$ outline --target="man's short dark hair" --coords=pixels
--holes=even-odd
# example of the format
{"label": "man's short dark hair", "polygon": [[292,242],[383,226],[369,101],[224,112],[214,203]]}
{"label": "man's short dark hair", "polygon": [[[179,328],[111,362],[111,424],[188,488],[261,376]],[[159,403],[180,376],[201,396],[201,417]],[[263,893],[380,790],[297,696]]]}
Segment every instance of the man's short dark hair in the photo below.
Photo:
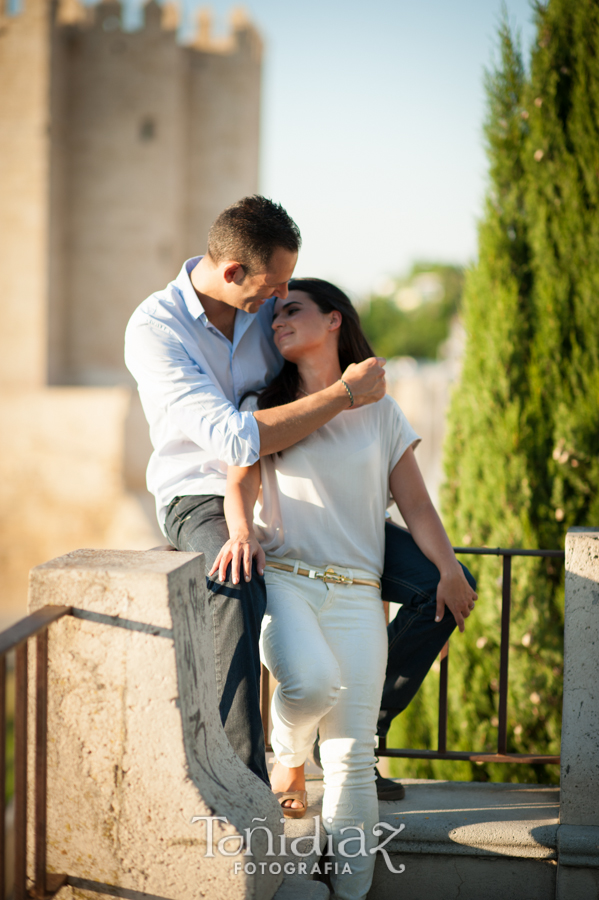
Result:
{"label": "man's short dark hair", "polygon": [[242,199],[222,211],[209,230],[207,252],[210,258],[216,263],[229,259],[240,263],[249,275],[267,267],[276,248],[283,248],[292,252],[298,252],[301,245],[301,236],[298,227],[282,206],[260,195],[253,195]]}

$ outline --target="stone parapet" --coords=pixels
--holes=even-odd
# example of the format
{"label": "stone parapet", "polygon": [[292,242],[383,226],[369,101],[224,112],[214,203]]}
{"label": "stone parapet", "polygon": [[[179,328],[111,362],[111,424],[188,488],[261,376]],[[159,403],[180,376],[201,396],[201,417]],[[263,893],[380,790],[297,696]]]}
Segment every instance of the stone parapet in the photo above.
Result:
{"label": "stone parapet", "polygon": [[[33,569],[30,580],[29,612],[48,604],[72,606],[74,612],[53,625],[49,634],[48,781],[48,871],[68,873],[70,882],[58,897],[134,896],[136,892],[172,900],[271,899],[284,877],[259,866],[268,852],[268,836],[261,826],[269,829],[277,843],[282,830],[280,810],[270,790],[242,764],[230,746],[220,723],[214,673],[212,623],[206,600],[203,555],[190,553],[78,550]],[[235,871],[235,862],[256,862],[256,872]],[[208,819],[212,819],[212,841],[208,841]]]}
{"label": "stone parapet", "polygon": [[571,528],[568,533],[566,541],[565,621],[564,630],[564,691],[561,754],[561,772],[562,798],[560,812],[560,824],[573,825],[599,826],[599,528]]}
{"label": "stone parapet", "polygon": [[557,900],[592,900],[599,896],[599,528],[576,527],[569,529],[566,542],[565,617],[564,642],[564,689],[561,750],[561,783],[560,826],[558,834],[559,862],[556,896]]}

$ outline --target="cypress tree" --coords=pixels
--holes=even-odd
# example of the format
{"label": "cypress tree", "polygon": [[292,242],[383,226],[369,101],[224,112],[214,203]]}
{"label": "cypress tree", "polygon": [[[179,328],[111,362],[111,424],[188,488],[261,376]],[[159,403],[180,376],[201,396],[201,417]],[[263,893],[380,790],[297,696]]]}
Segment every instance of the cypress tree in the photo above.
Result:
{"label": "cypress tree", "polygon": [[[479,262],[468,272],[464,297],[464,319],[468,337],[461,380],[452,397],[445,451],[446,483],[443,496],[444,522],[455,545],[562,548],[568,526],[599,523],[599,234],[599,8],[594,0],[552,0],[536,7],[537,39],[527,77],[519,50],[505,22],[500,29],[500,64],[487,78],[488,116],[485,128],[489,161],[489,188],[479,232]],[[508,714],[508,751],[559,753],[562,678],[563,566],[552,560],[533,561],[514,559]],[[464,633],[451,639],[449,748],[496,750],[501,592],[501,569],[496,558],[464,558],[478,578],[480,599]],[[436,777],[553,782],[559,778],[557,767],[436,763],[413,766],[414,773]],[[433,747],[436,736],[436,681],[431,677],[396,728],[393,743]]]}

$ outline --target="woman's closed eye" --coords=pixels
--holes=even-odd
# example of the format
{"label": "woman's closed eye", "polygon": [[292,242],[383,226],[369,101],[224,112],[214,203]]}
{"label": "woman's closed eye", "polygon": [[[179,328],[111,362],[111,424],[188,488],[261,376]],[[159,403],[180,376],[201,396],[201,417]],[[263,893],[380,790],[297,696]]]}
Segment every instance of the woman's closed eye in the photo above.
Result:
{"label": "woman's closed eye", "polygon": [[273,319],[273,323],[282,321],[282,316],[286,317],[290,317],[295,313],[300,311],[301,307],[299,305],[285,308],[282,312],[275,315]]}

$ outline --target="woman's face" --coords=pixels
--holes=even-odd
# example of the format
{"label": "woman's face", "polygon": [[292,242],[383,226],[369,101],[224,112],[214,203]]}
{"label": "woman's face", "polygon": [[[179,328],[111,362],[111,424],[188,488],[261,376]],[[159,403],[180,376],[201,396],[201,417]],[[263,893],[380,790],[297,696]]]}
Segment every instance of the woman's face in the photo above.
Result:
{"label": "woman's face", "polygon": [[276,299],[272,324],[275,344],[284,358],[292,362],[296,362],[315,350],[326,352],[330,346],[331,352],[337,352],[338,332],[342,316],[337,310],[324,314],[307,293],[300,290],[291,290],[285,299]]}

